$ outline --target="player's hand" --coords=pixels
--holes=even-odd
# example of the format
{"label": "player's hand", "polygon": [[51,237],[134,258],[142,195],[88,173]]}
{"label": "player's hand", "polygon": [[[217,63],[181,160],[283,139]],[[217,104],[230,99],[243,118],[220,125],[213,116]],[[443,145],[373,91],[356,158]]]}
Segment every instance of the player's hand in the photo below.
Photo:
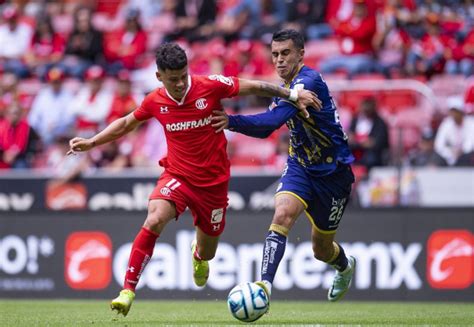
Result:
{"label": "player's hand", "polygon": [[212,123],[211,127],[215,128],[215,133],[218,133],[228,128],[229,123],[229,119],[227,114],[222,110],[215,110],[213,111],[213,115],[211,118]]}
{"label": "player's hand", "polygon": [[307,107],[311,107],[318,111],[322,110],[322,102],[314,92],[305,89],[302,89],[298,90],[298,99],[296,103],[297,106],[299,110],[303,113],[306,118],[309,118],[309,112],[307,111]]}
{"label": "player's hand", "polygon": [[75,137],[69,141],[70,150],[67,153],[67,155],[75,154],[77,152],[82,152],[87,151],[93,148],[95,144],[93,140],[89,139],[79,138],[81,137]]}

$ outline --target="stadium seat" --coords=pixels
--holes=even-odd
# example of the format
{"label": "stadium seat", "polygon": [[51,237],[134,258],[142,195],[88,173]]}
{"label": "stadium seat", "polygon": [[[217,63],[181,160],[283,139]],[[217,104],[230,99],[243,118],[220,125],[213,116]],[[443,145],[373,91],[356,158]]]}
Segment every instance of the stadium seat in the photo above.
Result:
{"label": "stadium seat", "polygon": [[304,60],[307,65],[311,67],[318,67],[320,61],[326,58],[340,54],[340,50],[339,45],[337,39],[325,39],[323,40],[316,40],[310,41],[305,44],[305,55]]}
{"label": "stadium seat", "polygon": [[445,74],[441,75],[437,75],[433,76],[429,84],[433,91],[436,97],[444,97],[454,95],[459,95],[463,93],[467,84],[466,78],[461,75],[454,75]]}
{"label": "stadium seat", "polygon": [[381,94],[380,99],[380,106],[387,108],[392,112],[396,112],[407,108],[416,106],[417,102],[416,95],[412,91],[404,90],[394,90],[390,91],[386,91]]}
{"label": "stadium seat", "polygon": [[238,161],[238,164],[243,165],[244,163],[248,165],[259,165],[267,161],[268,158],[273,155],[276,150],[276,144],[273,138],[264,139],[260,139],[252,138],[242,134],[234,133],[229,139],[231,146],[234,150],[231,156],[232,160]]}
{"label": "stadium seat", "polygon": [[115,16],[119,10],[119,9],[122,4],[123,0],[96,0],[96,9],[95,7],[96,12],[105,14],[109,16],[110,17],[115,17]]}
{"label": "stadium seat", "polygon": [[386,78],[383,74],[373,73],[369,73],[367,74],[363,74],[355,75],[352,79],[353,81],[362,80],[374,80],[378,81],[385,80]]}
{"label": "stadium seat", "polygon": [[263,165],[263,163],[260,159],[253,156],[234,156],[230,158],[231,166],[236,167],[258,167]]}
{"label": "stadium seat", "polygon": [[373,91],[365,90],[362,91],[347,91],[341,92],[339,93],[338,104],[339,106],[344,107],[351,108],[349,109],[353,112],[357,112],[359,106],[362,100],[363,100],[368,97],[376,97],[377,99],[377,92]]}
{"label": "stadium seat", "polygon": [[409,126],[397,126],[389,129],[389,138],[390,148],[392,153],[392,157],[399,159],[400,155],[404,156],[411,150],[415,149],[419,143],[420,135],[420,131],[417,127]]}
{"label": "stadium seat", "polygon": [[391,149],[397,154],[401,149],[401,154],[406,155],[411,150],[417,147],[420,139],[421,131],[430,124],[431,118],[430,112],[413,106],[413,108],[405,110],[407,111],[394,113],[389,121],[390,128],[389,133]]}
{"label": "stadium seat", "polygon": [[432,78],[429,84],[429,86],[432,90],[435,96],[435,101],[438,110],[440,110],[445,113],[447,112],[447,99],[452,96],[462,96],[464,93],[467,86],[467,81],[465,77],[461,75],[450,75],[446,74],[444,75],[437,75]]}

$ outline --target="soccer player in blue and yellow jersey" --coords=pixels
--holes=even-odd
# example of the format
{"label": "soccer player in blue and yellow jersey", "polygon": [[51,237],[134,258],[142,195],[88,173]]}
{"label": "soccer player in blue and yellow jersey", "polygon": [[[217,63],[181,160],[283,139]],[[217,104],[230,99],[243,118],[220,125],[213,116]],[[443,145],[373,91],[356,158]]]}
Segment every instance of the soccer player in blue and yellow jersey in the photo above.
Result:
{"label": "soccer player in blue and yellow jersey", "polygon": [[275,198],[275,213],[264,245],[260,284],[270,296],[272,284],[279,264],[284,254],[288,234],[300,214],[304,211],[312,224],[312,244],[315,258],[327,263],[336,269],[336,274],[328,295],[328,301],[337,301],[344,295],[350,286],[356,263],[355,258],[346,255],[342,246],[335,241],[335,235],[344,211],[348,202],[354,177],[350,165],[354,159],[348,146],[345,135],[340,124],[335,104],[331,96],[326,83],[319,73],[303,64],[304,48],[304,37],[296,30],[282,30],[274,34],[271,42],[272,59],[278,74],[284,81],[286,86],[294,90],[306,89],[315,92],[322,103],[322,109],[308,108],[307,114],[298,110],[293,104],[285,99],[276,98],[266,112],[253,115],[238,115],[228,116],[224,113],[215,111],[213,119],[217,133],[225,128],[254,137],[265,138],[285,123],[290,131],[290,143],[289,156]]}

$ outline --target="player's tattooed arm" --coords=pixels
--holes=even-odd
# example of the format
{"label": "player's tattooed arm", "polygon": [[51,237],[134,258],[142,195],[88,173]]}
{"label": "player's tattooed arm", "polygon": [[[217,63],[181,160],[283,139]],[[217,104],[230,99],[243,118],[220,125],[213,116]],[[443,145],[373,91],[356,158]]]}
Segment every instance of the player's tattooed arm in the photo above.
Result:
{"label": "player's tattooed arm", "polygon": [[239,95],[243,96],[252,94],[254,95],[266,97],[277,97],[295,102],[298,109],[304,113],[307,118],[309,115],[306,108],[311,107],[319,111],[322,107],[322,103],[314,92],[303,89],[298,90],[292,89],[292,90],[275,85],[267,82],[250,80],[243,79],[239,79]]}

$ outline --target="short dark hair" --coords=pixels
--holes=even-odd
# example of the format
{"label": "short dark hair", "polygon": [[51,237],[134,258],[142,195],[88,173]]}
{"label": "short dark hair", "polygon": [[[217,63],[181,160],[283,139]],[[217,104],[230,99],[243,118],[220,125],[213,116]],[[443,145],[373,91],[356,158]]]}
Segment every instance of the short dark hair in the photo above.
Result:
{"label": "short dark hair", "polygon": [[179,70],[184,68],[187,64],[187,57],[185,51],[178,45],[174,43],[165,43],[158,48],[156,52],[156,62],[158,69],[163,71],[167,70]]}
{"label": "short dark hair", "polygon": [[288,40],[292,40],[296,48],[300,49],[304,49],[304,41],[305,43],[304,37],[301,33],[293,29],[284,29],[274,33],[272,37],[272,42],[282,42]]}

